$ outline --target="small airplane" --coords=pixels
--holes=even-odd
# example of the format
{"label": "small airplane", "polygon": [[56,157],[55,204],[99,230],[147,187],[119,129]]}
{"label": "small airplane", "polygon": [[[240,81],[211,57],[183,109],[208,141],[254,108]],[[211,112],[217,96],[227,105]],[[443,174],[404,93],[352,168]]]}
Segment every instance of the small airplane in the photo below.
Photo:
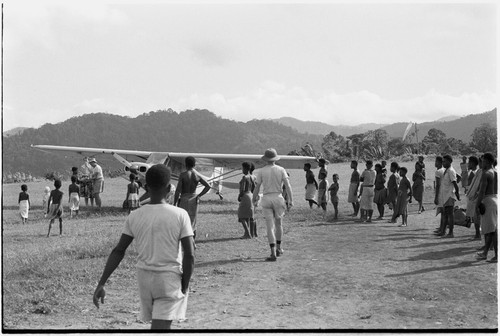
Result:
{"label": "small airplane", "polygon": [[[46,145],[31,145],[31,147],[39,150],[53,152],[68,152],[81,155],[85,157],[100,155],[111,155],[124,166],[124,176],[127,180],[129,174],[133,173],[137,175],[141,186],[145,186],[145,174],[150,167],[156,164],[164,164],[172,169],[172,180],[177,180],[179,175],[184,170],[184,161],[186,157],[191,156],[196,159],[196,172],[202,176],[210,185],[212,190],[222,199],[222,186],[234,189],[238,189],[240,185],[236,182],[223,182],[224,177],[227,179],[241,174],[241,163],[245,161],[253,162],[256,169],[264,166],[267,163],[261,159],[262,155],[254,154],[229,154],[161,152],[145,151],[79,147]],[[281,155],[281,159],[276,163],[287,169],[302,169],[305,163],[310,163],[313,168],[317,167],[317,158],[313,156],[285,155]],[[129,161],[125,157],[131,156],[141,161]]]}

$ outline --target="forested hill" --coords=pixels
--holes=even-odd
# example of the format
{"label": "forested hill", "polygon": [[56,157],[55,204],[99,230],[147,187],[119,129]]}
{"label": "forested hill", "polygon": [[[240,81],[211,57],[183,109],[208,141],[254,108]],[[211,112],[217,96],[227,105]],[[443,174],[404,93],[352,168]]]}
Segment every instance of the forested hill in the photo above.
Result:
{"label": "forested hill", "polygon": [[[471,141],[471,136],[475,128],[480,126],[485,123],[489,124],[496,128],[497,122],[497,110],[496,108],[491,111],[478,114],[473,114],[469,115],[449,121],[440,121],[426,122],[417,124],[418,134],[419,140],[422,140],[429,130],[433,128],[437,129],[445,133],[447,137],[452,137],[467,143]],[[407,122],[399,122],[380,128],[383,130],[387,131],[389,137],[394,138],[402,136],[408,124]]]}
{"label": "forested hill", "polygon": [[[72,166],[81,165],[83,157],[76,155],[66,156],[60,153],[47,153],[31,148],[31,144],[42,144],[119,149],[183,152],[228,153],[257,154],[263,153],[266,148],[273,147],[281,154],[286,154],[293,150],[299,149],[307,143],[312,144],[314,148],[320,149],[323,136],[304,134],[288,127],[269,120],[254,120],[244,123],[221,118],[206,110],[191,110],[179,113],[170,110],[146,113],[134,118],[102,113],[87,114],[79,117],[75,117],[58,124],[46,124],[37,129],[30,128],[19,134],[3,137],[3,172],[28,172],[35,176],[43,176],[48,172],[58,172],[68,174]],[[97,157],[109,171],[120,167],[114,158]]]}
{"label": "forested hill", "polygon": [[374,130],[387,125],[385,124],[366,123],[354,126],[340,125],[332,125],[321,122],[313,121],[304,121],[300,120],[290,117],[282,117],[273,120],[283,125],[288,126],[303,133],[308,133],[312,134],[325,135],[333,131],[337,134],[346,137],[354,134],[363,133],[367,131]]}

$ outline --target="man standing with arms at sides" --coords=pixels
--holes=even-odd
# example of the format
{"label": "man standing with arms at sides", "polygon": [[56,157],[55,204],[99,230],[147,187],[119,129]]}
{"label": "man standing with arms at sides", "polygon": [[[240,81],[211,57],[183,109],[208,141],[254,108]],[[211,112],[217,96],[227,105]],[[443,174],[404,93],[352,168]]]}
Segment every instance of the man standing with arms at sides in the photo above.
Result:
{"label": "man standing with arms at sides", "polygon": [[[284,251],[281,247],[283,231],[282,222],[285,211],[293,206],[293,198],[291,186],[289,180],[288,175],[284,168],[276,165],[275,162],[280,159],[275,149],[271,148],[266,150],[262,160],[266,162],[266,166],[257,171],[256,186],[253,193],[253,204],[257,203],[261,186],[263,190],[263,196],[261,201],[261,205],[263,209],[263,214],[266,221],[268,240],[271,251],[270,257],[266,258],[266,261],[276,261],[277,257],[282,255]],[[288,198],[288,204],[286,204],[282,194],[282,187],[284,184]]]}
{"label": "man standing with arms at sides", "polygon": [[96,205],[97,205],[98,209],[100,209],[102,204],[100,196],[100,194],[103,190],[104,183],[103,176],[103,172],[101,166],[98,165],[95,158],[91,158],[89,162],[92,167],[91,178],[93,182],[93,193]]}
{"label": "man standing with arms at sides", "polygon": [[[443,155],[443,166],[445,169],[443,176],[439,184],[439,198],[438,207],[443,207],[443,213],[444,219],[441,223],[440,231],[437,235],[446,238],[453,238],[454,218],[454,207],[456,200],[460,201],[459,190],[456,172],[452,166],[452,157],[449,155]],[[445,236],[445,232],[447,225],[449,228],[449,233]]]}
{"label": "man standing with arms at sides", "polygon": [[[174,200],[174,204],[186,210],[189,215],[194,236],[193,237],[195,240],[196,236],[197,210],[200,198],[210,190],[210,185],[194,169],[196,162],[195,158],[189,155],[185,160],[186,171],[182,172],[179,176],[178,183],[175,191]],[[196,190],[199,183],[200,183],[205,187],[200,194],[196,195]]]}
{"label": "man standing with arms at sides", "polygon": [[442,156],[436,156],[435,161],[435,166],[436,170],[435,175],[434,189],[435,193],[434,203],[437,207],[436,208],[436,215],[441,215],[440,218],[440,224],[436,229],[434,232],[437,235],[439,235],[441,231],[441,226],[442,228],[444,218],[443,211],[443,207],[439,205],[440,184],[444,174],[445,168],[443,168],[443,160]]}
{"label": "man standing with arms at sides", "polygon": [[352,215],[351,216],[355,217],[357,216],[359,211],[360,205],[358,198],[358,190],[360,183],[360,174],[357,168],[358,166],[358,162],[354,159],[351,163],[350,168],[354,170],[353,171],[351,176],[348,194],[348,202],[352,204],[354,211]]}
{"label": "man standing with arms at sides", "polygon": [[361,211],[360,222],[371,222],[373,211],[374,189],[374,185],[376,177],[376,173],[373,169],[373,162],[370,160],[366,160],[366,168],[361,175],[360,180],[362,182],[359,195],[360,199],[360,205]]}
{"label": "man standing with arms at sides", "polygon": [[468,175],[469,180],[468,182],[468,186],[466,190],[467,203],[466,210],[466,217],[469,222],[474,222],[475,233],[474,240],[481,240],[480,227],[480,214],[476,210],[477,206],[476,201],[478,195],[479,189],[482,173],[482,169],[480,168],[482,164],[482,159],[480,165],[480,160],[475,156],[470,156],[468,160],[468,167],[470,171]]}
{"label": "man standing with arms at sides", "polygon": [[495,161],[495,157],[490,153],[486,153],[483,157],[483,171],[477,201],[477,207],[479,207],[475,210],[481,214],[481,228],[482,232],[485,236],[486,245],[483,252],[479,252],[476,259],[481,260],[486,260],[488,252],[491,246],[494,248],[495,256],[487,262],[497,263],[498,243],[497,229],[498,215],[498,208],[497,189],[498,187],[497,172],[493,165]]}
{"label": "man standing with arms at sides", "polygon": [[99,309],[99,302],[104,303],[105,293],[104,286],[107,280],[118,266],[123,258],[126,250],[132,241],[136,238],[136,248],[138,252],[137,275],[141,305],[142,321],[152,321],[151,329],[170,329],[172,320],[184,319],[187,306],[188,291],[190,279],[194,268],[194,259],[193,234],[188,214],[185,210],[173,206],[166,203],[165,198],[170,188],[170,169],[160,163],[150,168],[146,174],[146,182],[151,199],[150,203],[134,211],[128,216],[119,242],[110,255],[93,296],[93,302]]}

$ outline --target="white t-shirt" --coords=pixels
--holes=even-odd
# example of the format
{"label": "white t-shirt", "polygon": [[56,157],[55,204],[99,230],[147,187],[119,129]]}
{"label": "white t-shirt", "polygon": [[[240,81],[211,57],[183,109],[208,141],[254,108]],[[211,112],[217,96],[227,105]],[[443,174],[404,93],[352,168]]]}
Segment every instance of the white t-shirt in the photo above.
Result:
{"label": "white t-shirt", "polygon": [[438,169],[437,169],[435,173],[436,182],[438,178],[441,181],[443,177],[445,170],[445,169],[446,168],[442,167]]}
{"label": "white t-shirt", "polygon": [[130,213],[125,222],[123,233],[133,237],[138,255],[137,268],[146,270],[161,271],[170,271],[178,273],[182,273],[181,269],[182,263],[181,239],[193,235],[189,216],[185,210],[168,204],[148,204]]}
{"label": "white t-shirt", "polygon": [[457,175],[455,170],[451,166],[447,169],[445,169],[444,174],[440,182],[440,189],[439,206],[443,206],[450,197],[456,200],[454,184],[452,183],[457,181]]}
{"label": "white t-shirt", "polygon": [[101,166],[100,167],[97,163],[96,165],[92,170],[92,177],[96,179],[103,179],[103,172]]}
{"label": "white t-shirt", "polygon": [[285,169],[283,167],[276,165],[267,165],[256,171],[256,183],[263,185],[261,190],[264,195],[273,193],[277,193],[281,194],[283,190],[282,187],[286,180],[288,180],[288,176]]}

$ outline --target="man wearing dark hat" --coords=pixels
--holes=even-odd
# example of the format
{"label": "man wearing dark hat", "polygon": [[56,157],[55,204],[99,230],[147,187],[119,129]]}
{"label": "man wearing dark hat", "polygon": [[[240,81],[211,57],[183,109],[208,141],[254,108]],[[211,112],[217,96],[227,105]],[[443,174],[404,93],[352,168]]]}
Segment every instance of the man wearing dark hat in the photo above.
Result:
{"label": "man wearing dark hat", "polygon": [[[253,193],[253,201],[256,205],[261,187],[263,192],[263,196],[260,203],[263,209],[263,213],[266,221],[268,239],[271,250],[271,256],[265,259],[267,261],[276,261],[277,257],[283,254],[283,250],[281,246],[283,232],[282,223],[282,219],[286,209],[293,206],[293,199],[291,186],[289,180],[288,175],[284,168],[274,163],[280,159],[275,149],[271,148],[266,150],[261,159],[266,162],[267,165],[257,171],[256,186]],[[288,198],[288,204],[286,204],[282,194],[284,184]]]}
{"label": "man wearing dark hat", "polygon": [[103,190],[104,183],[103,176],[103,172],[101,166],[98,165],[95,158],[91,158],[89,162],[92,167],[91,177],[93,182],[93,194],[95,201],[96,204],[98,208],[101,208],[101,201],[100,194]]}

